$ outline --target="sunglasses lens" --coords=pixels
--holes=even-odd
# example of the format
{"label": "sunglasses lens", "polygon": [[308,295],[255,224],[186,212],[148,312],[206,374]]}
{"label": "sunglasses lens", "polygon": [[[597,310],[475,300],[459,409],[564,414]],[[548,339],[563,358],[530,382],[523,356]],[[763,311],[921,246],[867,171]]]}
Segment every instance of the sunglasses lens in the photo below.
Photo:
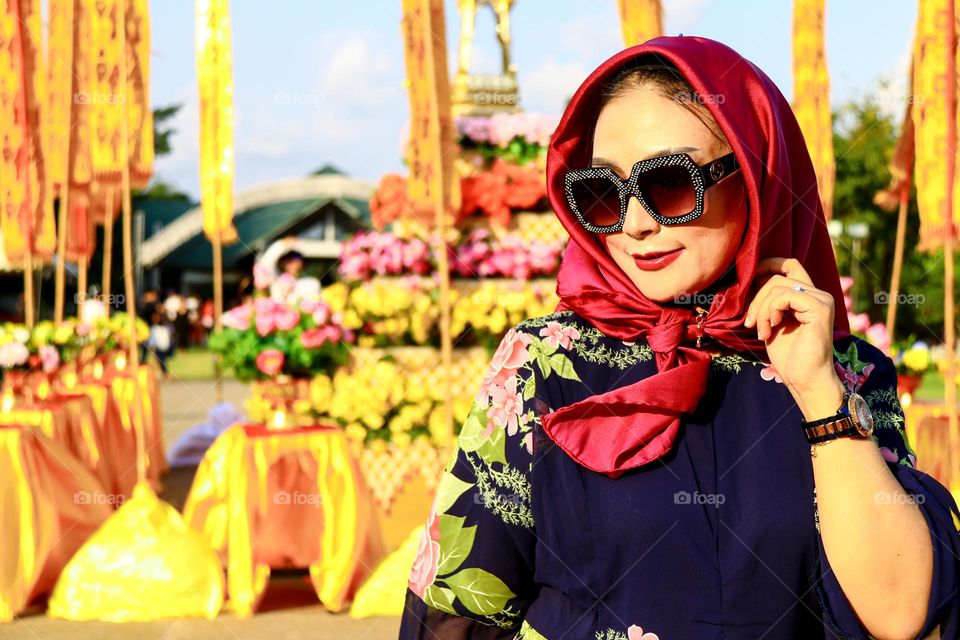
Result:
{"label": "sunglasses lens", "polygon": [[596,178],[586,178],[578,180],[571,185],[571,194],[582,216],[590,223],[599,227],[605,227],[614,225],[619,221],[621,208],[619,191],[617,185],[608,178],[598,177]]}
{"label": "sunglasses lens", "polygon": [[670,218],[680,217],[689,213],[695,209],[696,203],[696,192],[691,174],[688,169],[682,166],[665,166],[645,171],[639,175],[637,185],[647,202],[659,215]]}

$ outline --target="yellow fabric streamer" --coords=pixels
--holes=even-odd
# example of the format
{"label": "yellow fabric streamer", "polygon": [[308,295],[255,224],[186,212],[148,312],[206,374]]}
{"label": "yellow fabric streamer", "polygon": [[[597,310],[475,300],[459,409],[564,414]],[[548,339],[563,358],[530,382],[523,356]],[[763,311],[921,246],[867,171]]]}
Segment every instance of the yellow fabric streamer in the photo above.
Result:
{"label": "yellow fabric streamer", "polygon": [[221,434],[202,459],[184,509],[185,520],[206,537],[227,569],[227,589],[231,609],[240,617],[252,616],[264,592],[272,568],[307,567],[318,598],[330,611],[344,610],[360,583],[369,575],[384,553],[372,500],[348,451],[348,441],[341,430],[334,428],[301,428],[269,432],[263,426],[235,425]]}
{"label": "yellow fabric streamer", "polygon": [[71,559],[56,584],[48,606],[48,614],[53,617],[79,621],[141,622],[169,618],[215,618],[223,604],[223,575],[215,554],[203,537],[188,527],[174,507],[159,500],[146,484],[138,484],[133,493]]}
{"label": "yellow fabric streamer", "polygon": [[223,244],[229,244],[237,240],[237,233],[232,223],[233,211],[234,149],[233,131],[234,125],[231,35],[228,0],[196,0],[196,58],[200,105],[200,158],[201,196],[203,215],[203,228],[207,237],[212,239],[218,236]]}
{"label": "yellow fabric streamer", "polygon": [[430,228],[435,227],[437,206],[441,206],[452,222],[453,213],[460,208],[460,183],[454,169],[456,154],[447,152],[455,146],[456,135],[451,106],[446,50],[443,0],[402,0],[402,31],[404,37],[407,85],[411,112],[409,139],[407,147],[407,164],[409,168],[408,191],[413,208],[410,216]]}
{"label": "yellow fabric streamer", "polygon": [[10,262],[19,263],[31,255],[47,261],[55,250],[55,233],[46,158],[42,104],[47,101],[47,84],[42,56],[40,0],[10,0],[0,14],[0,129],[4,134],[0,144],[0,224],[5,255]]}
{"label": "yellow fabric streamer", "polygon": [[629,47],[640,44],[663,34],[663,14],[660,0],[617,0],[621,24],[625,47]]}
{"label": "yellow fabric streamer", "polygon": [[126,105],[128,110],[129,154],[131,189],[146,189],[153,173],[154,157],[154,140],[153,117],[150,101],[150,36],[148,0],[126,0],[127,80]]}
{"label": "yellow fabric streamer", "polygon": [[[949,140],[947,124],[949,118],[956,118],[957,114],[950,113],[947,89],[949,32],[956,27],[957,15],[949,15],[947,0],[923,0],[919,5],[914,48],[913,85],[913,106],[912,113],[915,141],[915,180],[920,221],[919,251],[935,251],[943,246],[943,239],[948,229],[948,198],[953,197],[953,203],[957,203],[960,190],[956,178],[953,185],[947,185],[947,152],[957,153],[956,140]],[[958,224],[953,221],[953,232],[957,234]],[[960,176],[960,162],[956,173]]]}
{"label": "yellow fabric streamer", "polygon": [[2,543],[0,547],[0,622],[8,622],[36,598],[50,592],[57,577],[71,556],[113,511],[107,500],[93,499],[105,493],[96,478],[60,444],[46,437],[39,429],[23,426],[0,426],[0,487],[0,522],[2,526]]}
{"label": "yellow fabric streamer", "polygon": [[364,618],[378,616],[400,616],[403,612],[408,579],[418,550],[424,527],[422,524],[413,530],[400,547],[389,555],[377,568],[371,576],[358,591],[350,611],[351,618]]}
{"label": "yellow fabric streamer", "polygon": [[807,145],[817,178],[818,189],[826,220],[831,219],[835,176],[835,168],[829,74],[826,61],[824,28],[825,0],[794,0],[793,27],[793,73],[794,77],[793,108]]}

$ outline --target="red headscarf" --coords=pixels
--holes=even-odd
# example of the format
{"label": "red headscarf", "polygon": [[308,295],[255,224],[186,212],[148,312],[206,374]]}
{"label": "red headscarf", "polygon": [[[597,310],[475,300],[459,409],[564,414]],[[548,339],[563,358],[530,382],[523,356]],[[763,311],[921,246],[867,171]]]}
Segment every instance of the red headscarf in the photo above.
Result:
{"label": "red headscarf", "polygon": [[552,138],[547,156],[547,186],[551,204],[571,237],[560,267],[557,289],[561,301],[558,309],[572,309],[606,334],[625,340],[646,339],[655,354],[658,373],[635,383],[577,402],[541,417],[546,435],[583,466],[614,477],[668,453],[676,439],[682,414],[694,411],[706,390],[711,355],[695,347],[696,324],[692,310],[661,305],[645,298],[615,262],[597,237],[582,228],[568,208],[564,195],[564,174],[567,169],[589,167],[601,88],[627,64],[643,54],[656,54],[680,70],[719,124],[739,162],[749,201],[747,230],[736,260],[736,281],[719,290],[702,326],[704,335],[727,348],[766,356],[765,344],[742,324],[758,262],[769,257],[792,257],[800,260],[816,287],[832,294],[836,300],[835,337],[850,333],[837,268],[819,197],[815,174],[801,131],[789,104],[772,81],[758,68],[725,45],[702,37],[659,37],[616,54],[591,74],[573,96]]}

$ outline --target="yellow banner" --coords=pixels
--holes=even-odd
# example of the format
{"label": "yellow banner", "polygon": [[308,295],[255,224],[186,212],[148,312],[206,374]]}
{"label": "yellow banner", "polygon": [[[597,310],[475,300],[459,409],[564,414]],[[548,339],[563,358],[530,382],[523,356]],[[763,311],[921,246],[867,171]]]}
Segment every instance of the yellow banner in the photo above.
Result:
{"label": "yellow banner", "polygon": [[90,31],[95,48],[92,55],[86,55],[84,61],[89,67],[88,71],[89,85],[77,92],[77,102],[85,106],[84,112],[89,118],[91,160],[94,180],[104,184],[116,184],[121,181],[122,165],[121,134],[122,120],[126,97],[120,67],[120,59],[123,49],[121,23],[123,8],[123,0],[96,0],[90,15]]}
{"label": "yellow banner", "polygon": [[204,232],[210,240],[218,236],[223,244],[230,244],[238,238],[232,223],[233,211],[234,150],[233,129],[234,125],[231,33],[228,0],[196,0],[196,54],[200,104],[200,174]]}
{"label": "yellow banner", "polygon": [[663,35],[663,21],[662,8],[660,0],[617,0],[625,47],[629,47],[643,43],[650,39]]}
{"label": "yellow banner", "polygon": [[[955,96],[948,95],[948,68],[956,74],[955,61],[948,60],[951,31],[956,31],[956,16],[950,16],[947,0],[923,0],[919,5],[914,54],[913,83],[913,107],[912,112],[915,141],[915,180],[920,220],[919,250],[932,251],[942,247],[944,236],[950,228],[950,196],[953,203],[959,202],[956,175],[952,186],[947,183],[947,151],[952,151],[956,159],[956,138],[949,140],[948,119],[956,119],[956,113],[952,112]],[[957,233],[957,224],[953,222],[953,233]],[[960,163],[955,170],[960,174]]]}
{"label": "yellow banner", "polygon": [[830,85],[825,53],[824,30],[825,0],[794,0],[793,37],[794,110],[805,139],[817,177],[818,189],[826,220],[831,219],[835,176],[835,163],[830,98]]}
{"label": "yellow banner", "polygon": [[41,104],[46,100],[47,84],[43,66],[40,4],[39,0],[10,0],[0,15],[0,128],[4,135],[0,148],[0,220],[5,252],[8,260],[15,264],[23,260],[29,255],[35,255],[41,259],[49,259],[53,252],[55,239],[48,175],[46,168]]}
{"label": "yellow banner", "polygon": [[149,73],[150,51],[149,13],[147,0],[126,0],[127,91],[126,96],[129,132],[130,176],[132,189],[145,189],[153,175],[154,155],[154,141],[153,118],[149,95],[150,79]]}
{"label": "yellow banner", "polygon": [[413,217],[428,227],[434,227],[436,206],[442,206],[450,220],[460,204],[459,182],[454,171],[456,133],[451,110],[449,81],[447,67],[444,13],[442,0],[403,0],[402,30],[404,38],[408,94],[411,108],[410,135],[407,151],[407,162],[409,169],[408,193],[414,208]]}

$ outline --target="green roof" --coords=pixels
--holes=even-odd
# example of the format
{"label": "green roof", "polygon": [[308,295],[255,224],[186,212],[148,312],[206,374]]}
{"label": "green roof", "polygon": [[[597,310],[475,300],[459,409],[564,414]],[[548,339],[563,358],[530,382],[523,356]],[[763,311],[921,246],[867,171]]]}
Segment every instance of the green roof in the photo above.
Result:
{"label": "green roof", "polygon": [[[370,226],[370,212],[366,201],[349,198],[332,199],[328,198],[309,198],[273,203],[245,211],[235,216],[234,223],[238,236],[238,241],[223,248],[223,265],[225,269],[231,268],[244,258],[255,252],[265,244],[285,234],[289,229],[318,211],[328,203],[333,203],[341,208],[353,209],[357,216],[357,222],[362,226]],[[203,233],[198,233],[178,247],[161,261],[161,266],[165,268],[200,269],[212,269],[212,247]]]}

